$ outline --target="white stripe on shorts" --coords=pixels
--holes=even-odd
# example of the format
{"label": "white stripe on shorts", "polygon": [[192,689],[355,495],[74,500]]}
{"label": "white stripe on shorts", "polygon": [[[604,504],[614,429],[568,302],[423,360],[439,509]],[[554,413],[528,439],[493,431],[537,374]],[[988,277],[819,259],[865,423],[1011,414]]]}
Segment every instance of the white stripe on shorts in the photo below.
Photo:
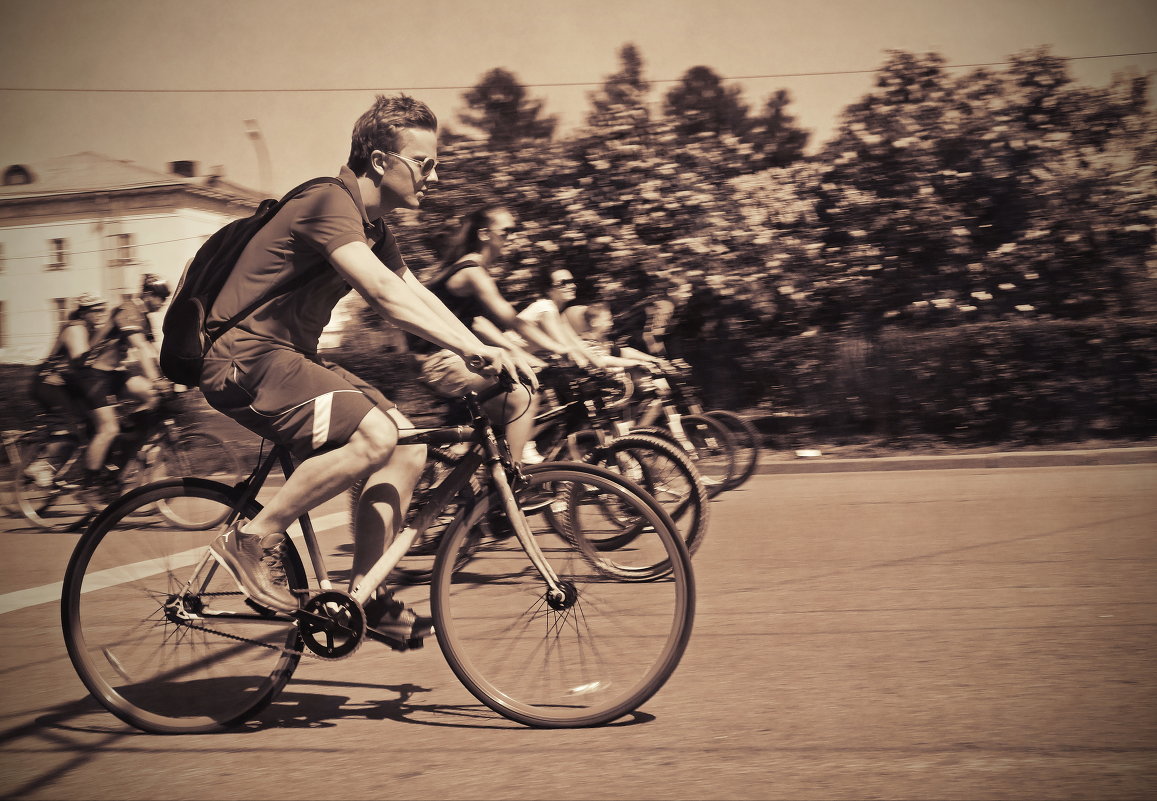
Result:
{"label": "white stripe on shorts", "polygon": [[334,393],[328,393],[314,399],[312,435],[312,445],[314,449],[320,448],[328,442],[330,433],[331,415]]}

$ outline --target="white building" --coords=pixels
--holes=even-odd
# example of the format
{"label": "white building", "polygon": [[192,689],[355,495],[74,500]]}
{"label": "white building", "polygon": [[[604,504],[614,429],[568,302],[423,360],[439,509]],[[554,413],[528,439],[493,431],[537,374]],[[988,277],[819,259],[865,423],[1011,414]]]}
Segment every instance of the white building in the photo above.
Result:
{"label": "white building", "polygon": [[62,322],[79,295],[88,291],[116,304],[139,290],[140,275],[155,272],[175,287],[187,261],[205,239],[228,221],[251,213],[263,196],[254,191],[223,180],[220,168],[198,176],[196,162],[173,161],[171,173],[164,173],[89,152],[26,164],[0,166],[0,363],[37,363],[46,356]]}

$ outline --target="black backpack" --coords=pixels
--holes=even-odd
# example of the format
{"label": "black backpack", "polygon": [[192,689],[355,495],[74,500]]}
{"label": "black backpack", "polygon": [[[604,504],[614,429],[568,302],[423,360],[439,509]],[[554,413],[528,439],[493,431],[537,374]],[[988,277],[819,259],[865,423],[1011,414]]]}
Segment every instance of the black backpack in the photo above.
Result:
{"label": "black backpack", "polygon": [[209,327],[207,321],[212,305],[248,242],[289,200],[308,188],[322,183],[333,183],[346,188],[338,178],[322,177],[310,180],[293,189],[279,200],[270,198],[263,201],[251,216],[228,223],[212,235],[199,249],[186,266],[163,320],[159,363],[162,373],[171,381],[190,387],[198,386],[204,357],[217,339],[266,302],[299,287],[314,276],[307,274],[298,275],[271,289],[228,320]]}

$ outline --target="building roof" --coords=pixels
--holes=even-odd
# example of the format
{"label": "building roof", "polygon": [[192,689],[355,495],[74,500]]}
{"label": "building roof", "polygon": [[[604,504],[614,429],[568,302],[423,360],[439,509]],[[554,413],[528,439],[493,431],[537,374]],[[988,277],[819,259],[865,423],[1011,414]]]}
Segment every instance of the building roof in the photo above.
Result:
{"label": "building roof", "polygon": [[32,178],[28,183],[0,184],[0,200],[30,199],[72,194],[167,187],[184,187],[188,189],[236,199],[258,201],[265,196],[256,191],[224,180],[219,176],[201,176],[190,178],[174,173],[165,173],[141,166],[126,160],[119,160],[94,152],[84,152],[71,155],[13,165],[0,165],[0,170],[5,174],[14,168],[25,171]]}

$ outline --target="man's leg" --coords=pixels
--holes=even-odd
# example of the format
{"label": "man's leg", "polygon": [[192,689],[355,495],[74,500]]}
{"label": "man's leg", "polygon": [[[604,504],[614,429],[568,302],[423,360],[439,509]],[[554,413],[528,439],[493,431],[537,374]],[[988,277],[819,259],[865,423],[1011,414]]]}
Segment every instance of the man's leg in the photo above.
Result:
{"label": "man's leg", "polygon": [[386,464],[395,450],[397,441],[397,428],[381,409],[373,407],[364,416],[345,444],[304,460],[253,519],[237,521],[212,543],[211,550],[219,562],[236,578],[251,600],[269,609],[288,612],[300,605],[288,588],[284,567],[285,531],[300,516],[349,488],[356,481]]}
{"label": "man's leg", "polygon": [[397,445],[397,426],[381,409],[373,408],[367,413],[354,433],[345,445],[302,461],[280,490],[275,493],[257,516],[242,527],[246,533],[260,536],[286,531],[300,516],[350,488],[356,481],[385,466],[389,463]]}
{"label": "man's leg", "polygon": [[88,447],[85,460],[86,466],[91,473],[103,470],[109,450],[113,441],[119,433],[119,423],[117,418],[115,406],[106,406],[94,409],[90,413],[94,428],[94,433]]}
{"label": "man's leg", "polygon": [[[483,407],[492,420],[504,423],[506,427],[506,441],[515,460],[520,460],[525,446],[530,440],[534,425],[534,419],[538,410],[538,398],[536,393],[532,393],[525,387],[518,385],[509,393],[495,397]],[[492,383],[492,379],[483,379],[484,385]]]}
{"label": "man's leg", "polygon": [[[351,592],[362,580],[398,534],[411,501],[415,485],[424,467],[426,459],[426,445],[407,445],[397,447],[386,465],[378,469],[367,478],[356,509],[354,555],[350,585]],[[387,413],[402,429],[411,425],[395,407]]]}

